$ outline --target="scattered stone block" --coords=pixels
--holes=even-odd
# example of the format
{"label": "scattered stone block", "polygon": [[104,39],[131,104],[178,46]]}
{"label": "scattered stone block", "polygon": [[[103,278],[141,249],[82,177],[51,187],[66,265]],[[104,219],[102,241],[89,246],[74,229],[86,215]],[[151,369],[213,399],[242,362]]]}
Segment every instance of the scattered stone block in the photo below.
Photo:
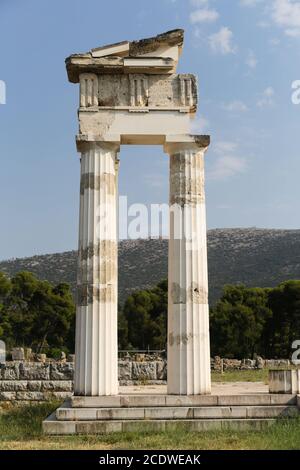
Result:
{"label": "scattered stone block", "polygon": [[27,361],[31,361],[33,359],[33,355],[32,350],[31,348],[24,348],[24,352],[25,360]]}
{"label": "scattered stone block", "polygon": [[296,394],[300,393],[300,369],[296,370],[269,370],[269,389],[270,393],[289,394]]}
{"label": "scattered stone block", "polygon": [[64,351],[61,351],[60,359],[60,363],[61,362],[65,363],[66,361],[66,355]]}
{"label": "scattered stone block", "polygon": [[44,363],[46,362],[47,358],[46,354],[36,354],[35,358],[37,362]]}
{"label": "scattered stone block", "polygon": [[25,359],[25,357],[24,348],[18,347],[14,348],[11,351],[12,360],[15,361],[24,361]]}

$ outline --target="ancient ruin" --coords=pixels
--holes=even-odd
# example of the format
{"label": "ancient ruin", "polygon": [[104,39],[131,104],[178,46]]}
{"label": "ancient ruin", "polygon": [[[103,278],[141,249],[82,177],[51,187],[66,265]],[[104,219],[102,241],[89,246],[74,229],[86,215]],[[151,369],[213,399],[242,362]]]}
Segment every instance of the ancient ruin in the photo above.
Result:
{"label": "ancient ruin", "polygon": [[197,78],[190,74],[176,74],[176,67],[183,47],[183,30],[175,30],[152,38],[131,42],[127,41],[93,49],[89,53],[72,55],[66,61],[69,80],[80,85],[79,130],[77,137],[77,147],[81,156],[80,214],[78,286],[76,340],[75,395],[93,396],[118,394],[117,361],[117,215],[118,171],[120,146],[128,144],[162,145],[170,160],[170,208],[168,346],[168,394],[210,394],[210,367],[206,235],[204,180],[204,154],[209,144],[209,136],[190,135],[191,120],[197,109]]}
{"label": "ancient ruin", "polygon": [[[192,74],[175,74],[183,43],[183,30],[175,30],[152,38],[139,41],[119,43],[93,49],[88,53],[71,55],[66,62],[69,80],[74,83],[80,83],[79,132],[77,136],[77,148],[81,155],[80,212],[74,395],[43,422],[43,430],[49,434],[105,433],[119,431],[162,430],[175,429],[179,421],[185,429],[201,431],[231,426],[236,429],[262,429],[273,423],[278,416],[298,416],[297,386],[299,392],[299,375],[290,374],[290,385],[283,387],[281,382],[287,378],[273,374],[272,387],[277,394],[271,395],[266,385],[246,384],[239,387],[229,384],[215,385],[211,394],[206,231],[204,176],[204,156],[210,142],[209,136],[190,135],[191,121],[197,109],[197,80]],[[162,145],[170,161],[170,211],[169,263],[167,381],[167,391],[161,384],[159,392],[152,386],[118,388],[117,313],[117,276],[118,270],[117,247],[117,207],[119,156],[120,146],[129,144]],[[50,375],[58,388],[56,369],[51,366]],[[142,365],[131,365],[139,372]],[[222,370],[225,363],[219,358]]]}

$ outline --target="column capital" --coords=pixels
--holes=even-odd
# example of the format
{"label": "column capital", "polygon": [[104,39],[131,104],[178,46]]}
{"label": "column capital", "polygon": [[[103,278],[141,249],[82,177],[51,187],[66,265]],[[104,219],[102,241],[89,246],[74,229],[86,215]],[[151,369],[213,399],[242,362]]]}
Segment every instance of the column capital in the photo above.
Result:
{"label": "column capital", "polygon": [[196,152],[202,151],[205,152],[210,144],[210,135],[168,135],[165,140],[164,147],[164,151],[169,154],[173,154],[181,151],[188,150],[193,150]]}
{"label": "column capital", "polygon": [[120,141],[116,135],[112,140],[106,140],[108,139],[103,140],[98,136],[84,135],[80,134],[76,136],[76,143],[77,151],[82,153],[88,150],[97,148],[106,149],[118,153],[120,150]]}

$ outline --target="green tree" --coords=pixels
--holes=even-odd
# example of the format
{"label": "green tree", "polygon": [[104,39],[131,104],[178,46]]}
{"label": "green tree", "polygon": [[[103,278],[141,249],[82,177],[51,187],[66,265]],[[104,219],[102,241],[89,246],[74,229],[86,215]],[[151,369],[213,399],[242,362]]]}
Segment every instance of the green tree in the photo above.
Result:
{"label": "green tree", "polygon": [[121,350],[132,349],[132,347],[128,342],[128,323],[123,311],[123,310],[119,305],[118,312],[118,348]]}
{"label": "green tree", "polygon": [[[26,272],[20,272],[13,277],[10,283],[0,275],[0,305],[1,303],[0,313],[1,317],[0,322],[2,337],[6,343],[8,348],[15,346],[24,346],[31,347],[38,352],[43,351],[47,352],[50,348],[58,348],[74,351],[75,309],[69,285],[64,283],[54,286],[47,281],[39,281],[32,273]],[[4,307],[2,301],[6,291],[5,303]]]}
{"label": "green tree", "polygon": [[300,338],[300,280],[290,280],[269,291],[269,306],[273,313],[272,320],[267,324],[268,330],[267,340],[268,346],[268,355],[275,357],[290,357],[292,350],[292,342]]}
{"label": "green tree", "polygon": [[268,306],[268,290],[260,288],[247,288],[243,285],[235,286],[224,286],[223,294],[221,298],[214,308],[211,309],[211,335],[212,351],[213,355],[220,355],[224,357],[236,357],[240,358],[253,356],[256,353],[262,354],[263,350],[263,346],[261,341],[266,323],[272,315],[272,313]]}
{"label": "green tree", "polygon": [[54,287],[46,281],[41,281],[30,302],[30,308],[34,315],[34,322],[31,333],[32,337],[32,344],[37,352],[48,349],[46,347],[68,349],[67,340],[72,320],[75,315],[73,302],[69,286],[66,284],[60,284]]}
{"label": "green tree", "polygon": [[20,272],[11,279],[12,288],[9,299],[8,312],[8,317],[12,332],[12,337],[6,340],[9,347],[14,346],[31,346],[32,334],[31,335],[34,319],[34,314],[31,309],[30,302],[39,285],[39,281],[31,272]]}
{"label": "green tree", "polygon": [[7,307],[9,295],[11,291],[12,286],[10,280],[6,277],[4,273],[0,272],[0,337],[5,340],[5,336],[10,337],[11,335],[11,330],[7,312]]}
{"label": "green tree", "polygon": [[162,281],[155,287],[151,289],[138,291],[131,294],[127,299],[124,305],[123,311],[128,327],[128,344],[132,347],[138,349],[164,349],[166,345],[167,313],[167,281]]}

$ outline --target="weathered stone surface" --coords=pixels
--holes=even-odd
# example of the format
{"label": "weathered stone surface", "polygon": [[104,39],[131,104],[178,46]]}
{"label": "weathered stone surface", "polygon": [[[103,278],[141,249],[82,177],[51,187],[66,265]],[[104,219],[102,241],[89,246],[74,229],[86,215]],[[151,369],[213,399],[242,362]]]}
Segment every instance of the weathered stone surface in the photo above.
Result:
{"label": "weathered stone surface", "polygon": [[14,361],[21,361],[25,360],[25,357],[24,348],[19,348],[15,347],[17,348],[12,348],[11,353],[13,362]]}
{"label": "weathered stone surface", "polygon": [[132,362],[126,361],[119,361],[118,364],[118,376],[119,380],[124,381],[131,380],[132,374]]}
{"label": "weathered stone surface", "polygon": [[5,391],[7,392],[1,391],[0,392],[0,401],[12,401],[16,399],[16,393],[20,393],[19,392]]}
{"label": "weathered stone surface", "polygon": [[290,360],[286,359],[268,359],[264,361],[264,366],[267,368],[286,367],[290,366]]}
{"label": "weathered stone surface", "polygon": [[253,369],[256,367],[256,361],[251,359],[245,359],[242,361],[241,368],[242,370],[246,370]]}
{"label": "weathered stone surface", "polygon": [[49,380],[50,378],[50,365],[41,363],[20,363],[19,369],[20,373],[20,379],[29,380]]}
{"label": "weathered stone surface", "polygon": [[45,363],[47,358],[46,354],[36,354],[35,357],[36,361],[41,363]]}
{"label": "weathered stone surface", "polygon": [[30,391],[40,391],[42,386],[43,381],[38,380],[27,381],[27,389]]}
{"label": "weathered stone surface", "polygon": [[285,369],[287,370],[269,370],[269,387],[270,393],[289,394],[300,394],[300,370],[291,370]]}
{"label": "weathered stone surface", "polygon": [[27,390],[28,383],[27,381],[9,380],[0,380],[0,391],[20,391]]}
{"label": "weathered stone surface", "polygon": [[36,401],[41,401],[45,400],[45,396],[42,392],[24,391],[19,391],[21,392],[16,392],[16,398],[17,400]]}
{"label": "weathered stone surface", "polygon": [[165,361],[157,361],[156,366],[157,366],[157,370],[156,374],[157,376],[157,380],[167,381],[167,362]]}
{"label": "weathered stone surface", "polygon": [[263,369],[265,366],[265,362],[263,358],[259,356],[257,356],[256,361],[256,367],[259,369]]}
{"label": "weathered stone surface", "polygon": [[27,361],[31,361],[32,360],[33,352],[32,354],[32,349],[30,348],[24,348],[24,353],[26,362]]}
{"label": "weathered stone surface", "polygon": [[68,392],[72,392],[73,388],[73,384],[72,381],[58,380],[54,380],[56,381],[42,381],[41,384],[41,390],[44,391],[57,391]]}
{"label": "weathered stone surface", "polygon": [[[131,42],[127,41],[120,43],[97,47],[86,53],[74,54],[66,59],[66,66],[69,80],[74,83],[78,83],[81,74],[98,74],[105,75],[109,73],[119,74],[136,72],[136,67],[142,72],[147,72],[159,74],[160,72],[169,74],[175,70],[181,50],[182,50],[184,31],[178,29],[161,34],[154,37]],[[152,57],[152,63],[145,66],[142,70],[138,60],[140,56],[144,56],[144,63],[150,55]],[[155,67],[153,67],[153,59],[155,59]]]}
{"label": "weathered stone surface", "polygon": [[7,362],[4,364],[0,364],[0,374],[1,380],[17,380],[20,378],[19,365],[18,363],[11,362]]}
{"label": "weathered stone surface", "polygon": [[51,380],[73,380],[74,372],[74,363],[68,363],[55,363],[51,364],[50,371],[50,376]]}
{"label": "weathered stone surface", "polygon": [[224,366],[224,370],[237,369],[239,369],[241,366],[242,362],[241,360],[233,359],[224,359],[223,362]]}
{"label": "weathered stone surface", "polygon": [[156,363],[151,362],[149,363],[143,363],[133,362],[132,365],[132,379],[135,380],[147,381],[148,380],[155,380],[157,379],[156,372]]}
{"label": "weathered stone surface", "polygon": [[55,391],[51,393],[52,398],[55,398],[61,400],[66,399],[72,396],[72,392],[71,391],[67,392],[61,391]]}

